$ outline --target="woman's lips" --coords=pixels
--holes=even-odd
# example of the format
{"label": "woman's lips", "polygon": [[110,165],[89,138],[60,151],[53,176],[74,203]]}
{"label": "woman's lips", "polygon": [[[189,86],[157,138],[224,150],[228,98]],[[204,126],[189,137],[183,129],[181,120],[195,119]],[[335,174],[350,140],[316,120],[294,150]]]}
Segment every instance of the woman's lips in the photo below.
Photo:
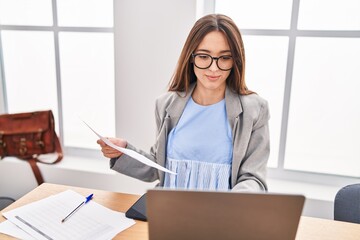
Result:
{"label": "woman's lips", "polygon": [[206,75],[207,78],[212,81],[218,80],[220,77],[221,76],[216,76]]}

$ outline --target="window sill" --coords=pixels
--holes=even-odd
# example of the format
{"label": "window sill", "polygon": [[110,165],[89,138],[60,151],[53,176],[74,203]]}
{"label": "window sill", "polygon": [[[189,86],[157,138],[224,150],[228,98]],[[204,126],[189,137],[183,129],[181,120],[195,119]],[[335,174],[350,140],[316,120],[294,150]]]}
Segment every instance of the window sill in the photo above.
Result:
{"label": "window sill", "polygon": [[[58,163],[49,165],[49,164],[38,163],[41,172],[45,182],[59,184],[90,188],[116,192],[121,192],[140,195],[146,192],[146,190],[155,186],[158,182],[149,183],[140,181],[136,179],[117,173],[109,168],[109,160],[105,158],[101,159],[95,158],[89,158],[74,156],[66,156]],[[30,166],[26,161],[18,159],[14,157],[6,157],[0,161],[0,195],[7,196],[17,199],[38,186]]]}
{"label": "window sill", "polygon": [[273,179],[269,178],[268,180],[269,192],[281,193],[298,194],[302,194],[307,198],[324,201],[328,201],[332,202],[334,199],[336,194],[340,187],[334,187],[325,185],[308,183],[296,181],[282,180]]}

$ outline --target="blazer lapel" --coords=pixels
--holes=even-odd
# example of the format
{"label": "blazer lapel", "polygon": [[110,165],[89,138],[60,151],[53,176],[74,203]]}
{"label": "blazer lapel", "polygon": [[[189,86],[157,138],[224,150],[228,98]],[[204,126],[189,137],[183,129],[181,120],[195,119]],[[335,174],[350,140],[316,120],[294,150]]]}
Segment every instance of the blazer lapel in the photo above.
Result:
{"label": "blazer lapel", "polygon": [[172,101],[166,109],[167,115],[170,119],[170,124],[171,130],[177,124],[183,112],[186,105],[186,104],[191,96],[196,84],[194,84],[190,86],[190,88],[188,94],[184,93],[186,92],[181,92],[176,95],[175,96],[174,100]]}
{"label": "blazer lapel", "polygon": [[236,150],[237,149],[236,142],[237,144],[236,138],[238,134],[239,129],[240,119],[239,117],[243,110],[240,98],[240,96],[227,87],[226,90],[225,94],[226,110],[229,123],[232,130],[233,153],[232,165],[231,180],[231,186],[232,188],[235,184],[237,180],[236,178],[238,173],[237,172],[240,166],[240,159]]}
{"label": "blazer lapel", "polygon": [[235,125],[236,118],[243,112],[243,109],[241,103],[240,98],[238,94],[233,92],[230,88],[227,87],[225,93],[226,110],[227,114],[228,120],[230,124],[231,129],[234,129]]}
{"label": "blazer lapel", "polygon": [[[176,94],[173,101],[170,103],[166,109],[166,114],[163,126],[160,133],[159,139],[159,143],[157,151],[158,153],[158,163],[163,166],[165,166],[166,157],[167,139],[168,135],[172,129],[176,126],[180,118],[189,99],[190,98],[195,86],[195,83],[190,87],[188,95],[184,92],[178,93],[174,93]],[[164,179],[164,172],[159,171],[159,178],[161,185],[163,185]]]}

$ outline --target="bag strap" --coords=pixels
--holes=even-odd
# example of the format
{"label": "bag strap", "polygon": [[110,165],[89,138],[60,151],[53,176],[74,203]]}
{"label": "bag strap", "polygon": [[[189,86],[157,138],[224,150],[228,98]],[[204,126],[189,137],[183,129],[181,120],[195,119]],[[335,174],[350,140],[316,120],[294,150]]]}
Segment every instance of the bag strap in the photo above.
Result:
{"label": "bag strap", "polygon": [[42,175],[38,166],[36,162],[39,161],[35,158],[31,158],[27,160],[29,163],[31,167],[35,177],[38,184],[39,185],[40,185],[45,182],[44,181]]}
{"label": "bag strap", "polygon": [[33,157],[27,160],[29,163],[31,167],[38,185],[40,185],[45,182],[43,178],[40,170],[37,164],[37,162],[40,162],[46,164],[54,164],[62,160],[63,156],[63,154],[59,139],[58,137],[55,137],[55,150],[58,156],[56,160],[52,162],[44,162],[40,160],[36,157]]}
{"label": "bag strap", "polygon": [[61,159],[62,161],[63,155],[63,154],[60,142],[59,143],[59,139],[60,138],[56,137],[55,142],[55,151],[56,151],[58,155],[58,159],[54,162],[52,163],[56,163],[60,161]]}

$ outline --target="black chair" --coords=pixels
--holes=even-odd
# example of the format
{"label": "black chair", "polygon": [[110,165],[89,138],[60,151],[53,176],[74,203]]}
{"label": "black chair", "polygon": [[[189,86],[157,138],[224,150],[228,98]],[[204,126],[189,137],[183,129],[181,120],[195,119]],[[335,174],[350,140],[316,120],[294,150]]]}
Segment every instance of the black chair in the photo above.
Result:
{"label": "black chair", "polygon": [[2,210],[12,203],[16,201],[15,200],[9,197],[0,197],[0,211]]}
{"label": "black chair", "polygon": [[340,189],[337,193],[335,197],[334,204],[334,220],[350,222],[355,223],[360,223],[360,184],[351,184]]}

